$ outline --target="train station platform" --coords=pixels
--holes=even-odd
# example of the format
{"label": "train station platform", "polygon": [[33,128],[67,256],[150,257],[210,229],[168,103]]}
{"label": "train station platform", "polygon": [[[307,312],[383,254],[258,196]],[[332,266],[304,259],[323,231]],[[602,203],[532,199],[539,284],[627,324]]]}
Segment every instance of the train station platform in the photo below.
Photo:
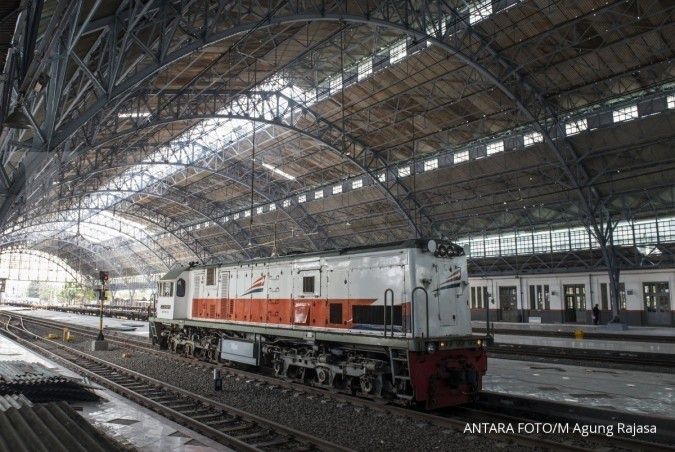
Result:
{"label": "train station platform", "polygon": [[[87,421],[102,433],[115,440],[123,446],[127,446],[131,449],[147,451],[170,451],[201,452],[227,450],[224,446],[156,414],[145,408],[102,388],[98,388],[93,391],[102,398],[96,402],[74,402],[70,405]],[[4,336],[0,335],[0,361],[23,361],[27,363],[38,363],[59,374],[80,379],[78,375],[50,360],[46,359]]]}
{"label": "train station platform", "polygon": [[[24,314],[40,318],[94,328],[99,328],[99,317],[95,316],[85,315],[40,309],[30,309],[19,307],[0,305],[0,312],[5,311],[10,311]],[[104,329],[118,333],[123,333],[138,337],[149,338],[148,322],[107,317],[104,316]]]}
{"label": "train station platform", "polygon": [[653,415],[675,419],[675,375],[671,374],[646,372],[627,370],[598,368],[575,365],[520,361],[491,358],[488,361],[488,371],[483,380],[483,389],[489,391],[531,397],[550,401],[572,403],[585,406],[638,414]]}
{"label": "train station platform", "polygon": [[[650,339],[671,341],[675,342],[675,327],[659,327],[637,326],[630,326],[625,330],[611,329],[605,325],[571,324],[549,324],[529,323],[495,322],[491,321],[490,324],[495,333],[523,334],[544,336],[554,332],[556,335],[567,334],[574,336],[575,331],[580,330],[589,335],[605,335],[609,338],[622,340],[626,339],[631,341],[635,337]],[[486,321],[472,321],[472,326],[475,331],[483,331],[486,327]]]}
{"label": "train station platform", "polygon": [[512,344],[533,345],[545,347],[550,347],[585,350],[604,350],[620,352],[648,353],[673,354],[675,360],[675,343],[651,342],[623,340],[593,339],[582,339],[555,337],[542,337],[529,335],[497,334],[493,335],[495,344]]}
{"label": "train station platform", "polygon": [[483,390],[537,398],[557,402],[577,403],[586,406],[624,412],[661,416],[675,419],[675,375],[630,370],[610,369],[600,369],[591,367],[517,361],[495,358],[488,360],[488,371],[483,380]]}

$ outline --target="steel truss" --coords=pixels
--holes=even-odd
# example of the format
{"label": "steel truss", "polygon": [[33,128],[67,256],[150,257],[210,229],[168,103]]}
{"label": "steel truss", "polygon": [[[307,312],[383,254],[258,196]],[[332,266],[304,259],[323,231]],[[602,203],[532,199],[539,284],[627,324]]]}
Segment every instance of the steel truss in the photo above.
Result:
{"label": "steel truss", "polygon": [[[611,278],[611,297],[618,313],[618,281],[621,259],[611,241],[621,200],[617,193],[602,193],[599,188],[608,175],[589,172],[585,151],[574,139],[568,139],[562,127],[577,89],[568,89],[562,101],[553,101],[552,88],[530,75],[548,68],[536,68],[538,60],[520,64],[522,55],[553,39],[565,48],[579,48],[579,59],[589,36],[576,30],[592,17],[589,12],[509,49],[497,43],[502,35],[491,28],[490,19],[472,25],[469,9],[438,1],[326,2],[234,2],[199,0],[191,1],[121,2],[117,11],[108,17],[92,20],[101,2],[97,0],[90,11],[82,11],[83,1],[60,2],[46,25],[48,39],[36,40],[35,10],[27,11],[19,35],[27,45],[18,47],[10,62],[21,61],[22,70],[11,71],[12,100],[20,99],[35,128],[33,134],[1,132],[0,141],[4,162],[24,160],[5,181],[5,200],[0,209],[0,226],[11,220],[18,224],[33,211],[27,205],[54,196],[106,193],[117,198],[113,204],[99,207],[150,216],[160,229],[183,239],[198,260],[208,260],[212,252],[181,223],[145,207],[148,199],[161,198],[169,204],[187,206],[196,218],[213,223],[236,248],[233,257],[249,257],[270,252],[242,222],[223,220],[243,205],[221,205],[176,187],[171,179],[123,173],[111,180],[102,165],[114,163],[114,153],[126,136],[146,135],[175,123],[190,125],[206,118],[237,119],[267,124],[314,140],[349,163],[355,172],[367,174],[371,182],[392,205],[413,235],[436,233],[442,220],[428,207],[440,201],[420,198],[426,194],[411,187],[394,172],[400,162],[366,143],[347,128],[343,105],[342,119],[277,92],[260,91],[260,86],[236,87],[241,80],[234,75],[212,91],[187,89],[151,96],[146,93],[148,82],[165,68],[214,44],[228,44],[232,50],[249,36],[278,27],[316,21],[365,25],[384,28],[409,37],[412,47],[431,43],[468,67],[476,86],[496,88],[495,101],[516,118],[512,121],[542,134],[544,149],[554,157],[555,163],[540,174],[549,174],[552,167],[560,173],[553,179],[563,190],[575,193],[575,202],[558,203],[559,212],[573,212],[598,240]],[[240,186],[246,184],[251,169],[216,149],[208,158],[191,161],[193,171],[202,166]],[[305,232],[317,232],[317,238],[307,238],[314,249],[336,245],[332,233],[298,202],[283,213]],[[254,167],[254,179],[267,182],[253,190],[261,203],[276,202],[293,194],[291,187],[268,180],[270,175]],[[620,21],[625,2],[613,2],[594,12]],[[176,260],[151,235],[132,238],[150,242],[157,257]],[[147,120],[120,121],[118,113],[142,110],[150,114]],[[515,191],[505,174],[500,175],[505,190],[491,194],[496,200]],[[251,58],[232,52],[226,53],[236,67],[243,67]],[[594,89],[612,85],[616,78],[601,73]],[[671,55],[660,55],[653,67],[665,64]],[[494,9],[517,5],[513,0],[493,5]],[[670,26],[665,20],[653,32],[660,33]],[[513,214],[502,214],[502,224],[508,224]],[[575,61],[551,61],[551,68]],[[86,52],[77,45],[84,39],[89,40]],[[532,225],[541,224],[541,218],[530,218]],[[454,234],[461,229],[454,226],[445,231]],[[383,169],[387,175],[385,182],[378,178]],[[148,163],[157,165],[164,160],[160,157]],[[31,60],[33,47],[40,59]],[[146,149],[140,141],[131,145]]]}
{"label": "steel truss", "polygon": [[[11,255],[24,255],[37,257],[47,261],[56,265],[68,275],[74,281],[86,280],[90,275],[80,274],[77,270],[73,268],[64,260],[52,254],[46,252],[42,252],[37,250],[19,247],[15,247],[13,248],[7,248],[0,253],[0,262],[11,259]],[[39,281],[56,282],[61,282],[48,279],[39,279]],[[13,268],[9,266],[8,271],[10,272],[5,274],[11,278],[11,272]]]}

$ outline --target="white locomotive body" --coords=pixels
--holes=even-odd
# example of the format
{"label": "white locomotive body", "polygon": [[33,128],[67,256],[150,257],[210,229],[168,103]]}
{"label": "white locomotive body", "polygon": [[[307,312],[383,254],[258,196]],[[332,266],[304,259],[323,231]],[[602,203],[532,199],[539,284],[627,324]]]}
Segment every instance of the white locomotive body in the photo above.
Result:
{"label": "white locomotive body", "polygon": [[251,365],[272,367],[278,375],[312,381],[317,385],[424,403],[428,408],[465,403],[481,386],[481,379],[486,369],[485,350],[471,335],[466,259],[461,248],[451,243],[418,240],[388,245],[254,260],[234,265],[196,266],[174,270],[160,280],[155,318],[150,318],[152,339],[162,347],[211,360],[224,360]]}

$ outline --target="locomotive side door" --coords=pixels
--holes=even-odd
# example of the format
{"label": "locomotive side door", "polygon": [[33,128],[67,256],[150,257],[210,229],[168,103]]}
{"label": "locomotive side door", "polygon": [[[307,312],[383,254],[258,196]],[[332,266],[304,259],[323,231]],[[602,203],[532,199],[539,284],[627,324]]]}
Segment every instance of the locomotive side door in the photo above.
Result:
{"label": "locomotive side door", "polygon": [[437,274],[435,279],[436,283],[436,287],[434,293],[437,303],[439,326],[452,326],[456,325],[457,319],[457,314],[458,292],[461,288],[462,268],[456,266],[450,261],[439,261],[437,267]]}
{"label": "locomotive side door", "polygon": [[293,281],[293,297],[294,301],[293,324],[306,325],[311,324],[312,317],[310,312],[315,300],[321,297],[321,272],[319,268],[301,269],[295,270]]}

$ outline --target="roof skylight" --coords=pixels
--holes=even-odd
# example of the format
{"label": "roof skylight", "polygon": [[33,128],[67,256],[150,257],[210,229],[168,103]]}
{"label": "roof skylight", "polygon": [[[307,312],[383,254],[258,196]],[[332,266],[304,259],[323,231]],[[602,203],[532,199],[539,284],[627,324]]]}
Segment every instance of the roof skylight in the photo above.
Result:
{"label": "roof skylight", "polygon": [[294,180],[297,178],[296,177],[271,165],[266,163],[262,163],[262,166],[267,169],[289,180]]}

